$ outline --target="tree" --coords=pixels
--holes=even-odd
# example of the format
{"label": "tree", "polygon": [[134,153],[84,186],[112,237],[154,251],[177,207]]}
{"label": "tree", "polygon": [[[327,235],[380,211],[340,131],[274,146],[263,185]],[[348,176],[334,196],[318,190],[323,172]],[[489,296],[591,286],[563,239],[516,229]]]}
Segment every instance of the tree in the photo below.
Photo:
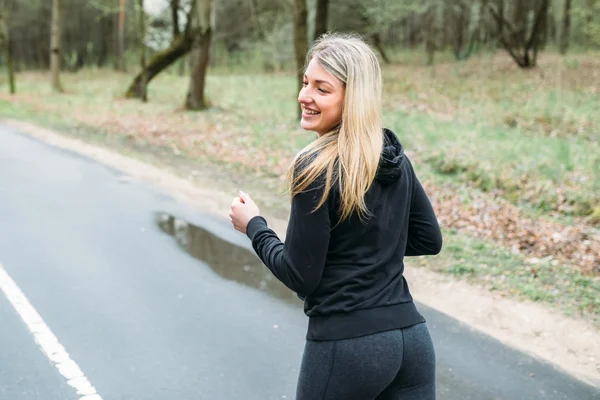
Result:
{"label": "tree", "polygon": [[[537,61],[537,55],[540,48],[548,14],[549,0],[540,0],[534,3],[539,4],[537,9],[526,10],[526,0],[515,0],[515,8],[514,13],[515,24],[514,26],[495,10],[493,6],[489,6],[489,10],[496,22],[498,32],[500,26],[503,26],[503,32],[508,32],[508,38],[506,34],[499,35],[499,39],[503,46],[508,52],[520,68],[531,68],[535,66]],[[533,25],[529,27],[529,21],[526,17],[529,11],[533,11]]]}
{"label": "tree", "polygon": [[600,22],[596,17],[600,15],[600,0],[587,0],[586,2],[584,30],[586,34],[591,41],[597,45],[600,45]]}
{"label": "tree", "polygon": [[[297,82],[298,92],[302,89],[304,76],[304,69],[306,60],[308,44],[307,41],[307,15],[306,0],[295,0],[294,5],[294,45],[297,76]],[[301,117],[301,110],[298,106],[298,117]]]}
{"label": "tree", "polygon": [[145,34],[145,21],[144,4],[144,0],[138,0],[138,27],[140,59],[140,65],[142,73],[141,82],[140,84],[141,88],[141,98],[143,102],[147,102],[147,98],[146,79],[144,71],[146,70],[146,57]]}
{"label": "tree", "polygon": [[425,28],[425,46],[427,57],[426,64],[430,66],[434,64],[435,51],[438,50],[438,43],[439,29],[441,16],[443,13],[443,5],[439,4],[435,1],[433,1],[423,16]]}
{"label": "tree", "polygon": [[185,103],[185,108],[191,110],[201,110],[207,108],[207,103],[204,96],[206,75],[210,54],[210,47],[212,34],[211,21],[211,12],[212,0],[196,0],[196,12],[192,13],[192,24],[195,26],[191,54],[191,70],[190,83]]}
{"label": "tree", "polygon": [[53,0],[52,7],[52,16],[50,44],[50,55],[51,77],[52,87],[54,91],[62,92],[63,90],[60,80],[61,57],[62,57],[60,42],[61,38],[61,7],[60,0]]}
{"label": "tree", "polygon": [[562,28],[560,33],[560,37],[559,48],[561,54],[566,54],[568,47],[569,43],[570,23],[570,16],[571,0],[563,0],[564,2],[563,12],[562,19]]}
{"label": "tree", "polygon": [[14,94],[16,91],[16,84],[15,80],[14,67],[10,42],[10,37],[7,23],[5,21],[9,19],[8,14],[8,8],[4,2],[0,2],[0,47],[6,60],[7,64],[8,79],[9,85],[9,90],[10,94]]}
{"label": "tree", "polygon": [[125,96],[129,98],[142,98],[143,92],[142,82],[145,82],[146,88],[152,79],[178,60],[191,50],[195,33],[198,27],[192,28],[192,15],[196,9],[196,0],[195,0],[186,16],[187,22],[183,33],[175,34],[173,40],[168,48],[155,54],[149,59],[145,68],[138,74],[134,78],[128,87]]}
{"label": "tree", "polygon": [[126,0],[119,0],[118,28],[117,35],[117,62],[116,66],[118,71],[124,72],[126,71],[125,54],[125,28],[126,6]]}
{"label": "tree", "polygon": [[329,0],[317,0],[316,8],[315,21],[315,29],[313,37],[316,41],[319,37],[327,32],[328,20]]}
{"label": "tree", "polygon": [[[180,36],[181,34],[179,23],[179,18],[180,0],[170,0],[170,5],[172,28],[172,36],[174,40]],[[179,76],[184,76],[185,70],[185,62],[186,58],[184,55],[180,60],[178,67],[178,72]]]}

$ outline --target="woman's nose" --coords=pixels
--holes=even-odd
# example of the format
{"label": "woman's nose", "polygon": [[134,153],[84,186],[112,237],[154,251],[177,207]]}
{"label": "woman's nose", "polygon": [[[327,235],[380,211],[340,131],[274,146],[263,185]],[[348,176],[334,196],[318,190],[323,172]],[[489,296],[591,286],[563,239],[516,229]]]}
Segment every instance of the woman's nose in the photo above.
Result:
{"label": "woman's nose", "polygon": [[305,94],[304,89],[302,89],[299,94],[298,97],[298,102],[302,104],[307,104],[311,102],[311,98]]}

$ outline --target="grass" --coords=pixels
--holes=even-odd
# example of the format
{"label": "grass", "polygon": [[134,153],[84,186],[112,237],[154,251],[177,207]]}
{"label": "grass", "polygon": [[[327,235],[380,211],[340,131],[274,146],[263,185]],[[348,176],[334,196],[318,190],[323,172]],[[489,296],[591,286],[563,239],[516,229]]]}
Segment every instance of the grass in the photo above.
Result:
{"label": "grass", "polygon": [[[385,74],[388,82],[386,100],[389,125],[399,127],[410,144],[423,150],[424,158],[441,173],[456,175],[457,179],[474,184],[484,190],[502,189],[507,198],[516,203],[525,202],[544,211],[576,216],[591,215],[600,202],[600,83],[600,62],[597,56],[583,55],[561,58],[555,55],[546,55],[540,61],[539,70],[523,71],[516,69],[506,58],[483,56],[470,62],[442,65],[430,70],[418,69],[407,71],[401,66],[388,69]],[[398,79],[402,76],[410,76],[410,79]]]}
{"label": "grass", "polygon": [[525,203],[546,212],[558,212],[564,215],[584,216],[592,214],[594,207],[600,204],[600,145],[580,137],[569,138],[534,136],[525,135],[516,129],[436,120],[420,114],[414,115],[399,113],[391,113],[387,116],[391,126],[398,126],[400,134],[408,140],[409,147],[424,149],[418,154],[441,174],[453,175],[455,179],[471,183],[485,191],[501,189],[505,197],[516,204]]}
{"label": "grass", "polygon": [[[600,57],[596,54],[577,54],[564,58],[551,54],[541,54],[539,69],[521,72],[504,53],[484,56],[460,63],[442,63],[430,69],[410,62],[410,54],[402,54],[402,64],[384,67],[385,125],[396,131],[413,157],[421,178],[452,187],[458,193],[479,190],[508,199],[531,217],[551,219],[565,225],[579,223],[600,224]],[[17,78],[17,96],[0,94],[0,116],[33,121],[93,143],[115,148],[132,156],[167,167],[184,176],[201,169],[217,175],[221,189],[251,188],[256,198],[280,216],[285,215],[284,176],[290,160],[297,151],[313,139],[312,134],[302,131],[297,120],[296,84],[291,74],[210,70],[207,81],[207,96],[213,107],[201,114],[181,110],[189,80],[171,73],[161,74],[149,87],[149,103],[123,99],[122,94],[133,75],[90,69],[62,76],[67,94],[51,93],[48,74],[37,72],[20,73]],[[582,274],[569,265],[557,265],[555,260],[530,265],[524,256],[515,255],[498,244],[480,240],[465,232],[448,230],[438,270],[454,276],[486,284],[491,290],[559,306],[566,313],[590,316],[598,325],[600,288],[597,278]]]}
{"label": "grass", "polygon": [[513,253],[508,249],[470,237],[456,230],[444,230],[444,251],[435,258],[420,258],[418,265],[424,266],[485,287],[490,290],[498,292],[504,295],[548,304],[562,311],[566,315],[585,318],[600,327],[600,278],[584,275],[556,261],[528,258]]}

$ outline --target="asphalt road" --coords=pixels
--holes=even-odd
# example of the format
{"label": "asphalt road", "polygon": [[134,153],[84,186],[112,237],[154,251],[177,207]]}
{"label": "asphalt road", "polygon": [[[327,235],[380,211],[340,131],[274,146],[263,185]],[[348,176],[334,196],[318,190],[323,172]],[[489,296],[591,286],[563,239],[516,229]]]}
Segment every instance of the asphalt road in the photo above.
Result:
{"label": "asphalt road", "polygon": [[[86,158],[51,147],[0,125],[0,273],[0,287],[0,400],[113,400],[244,399],[248,400],[293,399],[307,321],[299,300],[269,275],[250,250],[248,240],[222,220],[188,208],[167,195]],[[600,390],[575,380],[554,367],[509,348],[443,314],[419,305],[429,324],[436,347],[438,366],[438,400],[583,400],[600,399]],[[65,369],[66,359],[78,368],[77,382],[86,381],[96,390],[86,394]],[[56,339],[49,345],[46,339],[53,334]],[[60,350],[48,350],[59,344]]]}

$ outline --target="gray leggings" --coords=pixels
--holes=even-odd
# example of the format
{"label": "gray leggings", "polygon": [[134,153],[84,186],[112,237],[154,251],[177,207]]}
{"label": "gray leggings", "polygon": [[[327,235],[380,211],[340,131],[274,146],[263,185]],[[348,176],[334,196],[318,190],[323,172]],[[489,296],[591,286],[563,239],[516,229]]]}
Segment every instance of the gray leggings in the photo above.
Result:
{"label": "gray leggings", "polygon": [[331,341],[306,341],[297,388],[296,400],[435,400],[435,355],[432,341],[425,322],[411,327],[378,333],[356,338]]}

